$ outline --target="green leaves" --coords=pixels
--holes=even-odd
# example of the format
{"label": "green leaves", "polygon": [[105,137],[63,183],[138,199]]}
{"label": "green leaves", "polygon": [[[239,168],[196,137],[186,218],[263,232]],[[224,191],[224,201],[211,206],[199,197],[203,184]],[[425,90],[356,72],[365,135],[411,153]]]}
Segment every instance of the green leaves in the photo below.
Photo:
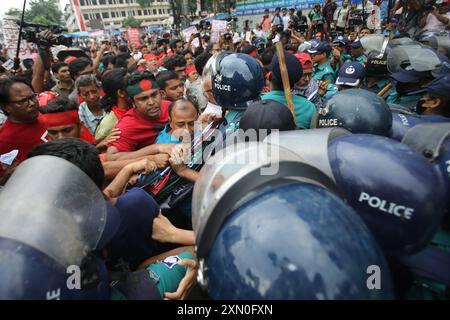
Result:
{"label": "green leaves", "polygon": [[47,24],[56,24],[61,25],[63,24],[62,19],[62,13],[59,8],[58,0],[32,0],[29,4],[29,9],[25,13],[25,20],[28,22]]}
{"label": "green leaves", "polygon": [[137,19],[132,16],[129,16],[123,20],[122,25],[124,27],[128,27],[137,28],[141,26],[142,21],[137,20]]}

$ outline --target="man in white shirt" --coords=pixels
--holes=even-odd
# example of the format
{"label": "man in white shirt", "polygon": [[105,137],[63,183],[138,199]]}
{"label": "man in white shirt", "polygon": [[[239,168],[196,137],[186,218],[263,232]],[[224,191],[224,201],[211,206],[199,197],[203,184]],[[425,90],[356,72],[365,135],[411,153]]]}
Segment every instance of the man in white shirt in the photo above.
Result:
{"label": "man in white shirt", "polygon": [[279,14],[280,8],[277,7],[274,12],[274,14],[272,20],[272,26],[275,25],[283,24],[282,18],[281,18]]}
{"label": "man in white shirt", "polygon": [[282,17],[283,29],[284,31],[288,29],[289,27],[289,23],[291,19],[289,15],[287,13],[287,8],[283,8],[282,11]]}
{"label": "man in white shirt", "polygon": [[333,18],[336,31],[340,32],[344,32],[344,30],[347,25],[348,20],[350,11],[349,0],[345,0],[342,2],[342,6],[338,7],[335,11],[334,16]]}

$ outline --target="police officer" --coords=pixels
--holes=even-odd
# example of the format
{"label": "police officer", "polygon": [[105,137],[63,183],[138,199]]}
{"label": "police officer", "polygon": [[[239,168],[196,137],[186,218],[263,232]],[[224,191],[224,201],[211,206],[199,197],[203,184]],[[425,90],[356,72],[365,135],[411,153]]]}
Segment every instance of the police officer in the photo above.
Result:
{"label": "police officer", "polygon": [[334,71],[330,64],[328,59],[328,55],[332,48],[325,42],[319,41],[314,43],[307,51],[311,56],[314,62],[314,67],[313,78],[318,81],[328,81],[328,83],[334,83],[335,79]]}
{"label": "police officer", "polygon": [[398,45],[388,51],[387,60],[387,66],[392,78],[395,80],[395,89],[386,99],[387,102],[401,105],[414,112],[421,95],[413,93],[431,81],[436,73],[442,65],[442,61],[432,49],[421,46],[413,45]]}
{"label": "police officer", "polygon": [[334,69],[337,74],[339,70],[344,63],[350,60],[351,60],[351,56],[346,52],[347,46],[347,42],[345,38],[341,35],[337,35],[333,40],[333,46],[332,57],[330,63],[331,65]]}
{"label": "police officer", "polygon": [[450,101],[449,97],[450,89],[450,74],[447,73],[440,76],[429,83],[422,88],[414,92],[416,94],[422,94],[416,108],[416,112],[424,116],[425,120],[428,118],[445,117],[447,121],[450,121]]}
{"label": "police officer", "polygon": [[315,116],[311,127],[315,128],[334,127],[342,127],[353,133],[364,133],[385,136],[390,136],[392,125],[392,113],[385,101],[380,97],[369,91],[361,89],[348,89],[339,92],[332,96],[323,107],[318,110]]}
{"label": "police officer", "polygon": [[256,59],[246,54],[238,53],[229,53],[225,52],[216,57],[212,57],[210,64],[212,70],[212,92],[214,97],[217,102],[226,112],[224,125],[227,131],[231,132],[239,128],[239,120],[243,113],[251,102],[259,99],[264,86],[264,77],[262,68],[259,64]]}
{"label": "police officer", "polygon": [[[377,245],[364,225],[354,212],[336,195],[333,182],[317,169],[306,163],[296,154],[274,144],[256,143],[240,143],[229,147],[216,154],[200,173],[199,180],[194,189],[193,204],[193,225],[196,236],[197,253],[200,260],[199,283],[212,299],[385,299],[393,298],[389,269]],[[366,269],[360,266],[379,265],[382,269],[382,290],[368,290],[367,285]],[[271,174],[263,170],[275,167],[279,169]]]}
{"label": "police officer", "polygon": [[[383,89],[391,83],[389,76],[388,78],[389,73],[387,69],[387,65],[386,54],[382,58],[378,57],[378,53],[374,52],[370,52],[368,56],[368,60],[366,66],[366,77],[362,88],[369,90],[377,94]],[[387,92],[384,96],[387,96]]]}
{"label": "police officer", "polygon": [[351,45],[350,44],[351,49],[350,54],[351,52],[351,60],[359,62],[365,65],[366,65],[367,62],[367,58],[364,53],[364,49],[359,39],[353,41]]}

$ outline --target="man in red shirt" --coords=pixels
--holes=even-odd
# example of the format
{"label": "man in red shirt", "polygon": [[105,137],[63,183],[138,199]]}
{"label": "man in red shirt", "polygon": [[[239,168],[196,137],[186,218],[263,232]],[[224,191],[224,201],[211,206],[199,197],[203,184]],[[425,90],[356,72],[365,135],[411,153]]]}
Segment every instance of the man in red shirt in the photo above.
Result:
{"label": "man in red shirt", "polygon": [[5,154],[15,149],[20,150],[16,159],[20,162],[26,159],[28,153],[37,145],[47,142],[50,138],[46,129],[39,117],[39,104],[36,96],[31,87],[22,80],[17,78],[5,78],[0,80],[0,106],[8,118],[2,127],[0,127],[0,154]]}
{"label": "man in red shirt", "polygon": [[128,81],[127,92],[133,101],[133,108],[129,110],[116,126],[120,131],[120,135],[119,139],[111,143],[107,151],[107,160],[122,160],[150,155],[163,154],[167,154],[167,162],[171,150],[174,145],[170,144],[153,145],[159,132],[163,130],[168,121],[169,114],[168,109],[170,102],[163,103],[159,87],[153,75],[147,71],[142,72],[136,71],[130,77]]}

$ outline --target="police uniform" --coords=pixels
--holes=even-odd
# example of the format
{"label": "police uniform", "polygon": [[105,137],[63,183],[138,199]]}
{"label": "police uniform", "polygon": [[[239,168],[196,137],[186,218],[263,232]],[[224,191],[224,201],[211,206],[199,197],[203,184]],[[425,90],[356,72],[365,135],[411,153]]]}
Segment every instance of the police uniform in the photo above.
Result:
{"label": "police uniform", "polygon": [[387,78],[381,78],[381,79],[377,81],[370,87],[369,88],[366,82],[362,88],[373,92],[377,94],[388,84],[390,83],[389,79]]}
{"label": "police uniform", "polygon": [[[342,53],[341,56],[341,58],[344,64],[345,63],[351,61],[352,58],[350,54],[344,53]],[[336,75],[338,73],[341,67],[340,62],[339,64],[339,60],[336,64],[334,70]]]}
{"label": "police uniform", "polygon": [[335,80],[335,74],[333,69],[328,61],[327,61],[321,65],[320,66],[316,64],[314,67],[313,75],[313,79],[317,80],[318,81],[325,81],[329,80],[332,82],[336,81]]}
{"label": "police uniform", "polygon": [[362,64],[366,64],[367,60],[367,57],[363,54],[355,58],[353,56],[351,59],[352,61],[356,61],[362,63]]}
{"label": "police uniform", "polygon": [[421,97],[420,95],[416,95],[400,96],[397,91],[394,90],[386,99],[386,102],[392,104],[396,104],[412,109],[416,106]]}

